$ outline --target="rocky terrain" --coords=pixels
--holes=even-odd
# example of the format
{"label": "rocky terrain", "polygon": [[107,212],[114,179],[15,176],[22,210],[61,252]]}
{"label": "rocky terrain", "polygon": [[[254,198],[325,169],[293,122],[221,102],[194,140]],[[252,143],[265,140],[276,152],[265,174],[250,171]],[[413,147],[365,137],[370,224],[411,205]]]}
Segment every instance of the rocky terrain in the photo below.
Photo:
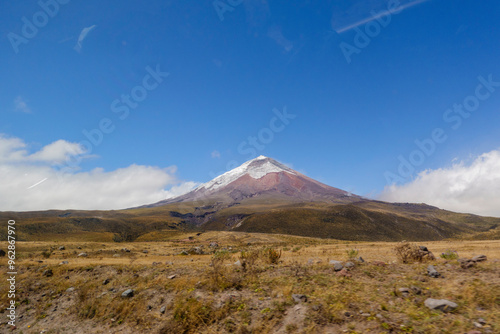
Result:
{"label": "rocky terrain", "polygon": [[[415,243],[375,243],[347,242],[280,235],[227,232],[210,232],[199,234],[183,234],[163,242],[112,243],[80,242],[18,242],[17,328],[11,331],[4,316],[0,327],[2,333],[322,333],[497,333],[500,329],[500,244],[496,241],[458,241]],[[3,311],[7,304],[7,285],[1,284],[0,301]],[[0,257],[2,275],[6,275],[6,257]],[[0,243],[0,249],[5,249],[5,243]]]}

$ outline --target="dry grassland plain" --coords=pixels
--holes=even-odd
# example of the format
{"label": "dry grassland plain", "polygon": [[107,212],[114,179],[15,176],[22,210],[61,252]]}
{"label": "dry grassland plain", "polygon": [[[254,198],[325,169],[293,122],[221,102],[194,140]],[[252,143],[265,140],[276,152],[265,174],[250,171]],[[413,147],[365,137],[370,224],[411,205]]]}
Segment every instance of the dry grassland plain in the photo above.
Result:
{"label": "dry grassland plain", "polygon": [[[4,279],[0,285],[1,333],[282,333],[477,333],[500,333],[500,241],[459,241],[417,242],[434,253],[437,259],[426,262],[401,263],[394,250],[398,243],[388,242],[350,242],[268,234],[225,232],[208,232],[200,234],[176,234],[169,237],[156,236],[154,241],[129,243],[61,241],[17,242],[16,330],[7,325],[8,285]],[[455,251],[461,259],[485,254],[488,260],[466,269],[462,268],[457,258],[443,259],[440,254],[449,250]],[[451,312],[428,309],[424,303],[427,298],[450,300],[459,306]],[[344,265],[350,260],[355,266],[336,272],[332,260],[340,261]],[[442,277],[434,278],[427,276],[427,266],[433,264]],[[7,259],[0,259],[2,277],[7,277]],[[121,295],[131,288],[134,293],[127,297]],[[1,242],[0,249],[6,249],[7,243]]]}

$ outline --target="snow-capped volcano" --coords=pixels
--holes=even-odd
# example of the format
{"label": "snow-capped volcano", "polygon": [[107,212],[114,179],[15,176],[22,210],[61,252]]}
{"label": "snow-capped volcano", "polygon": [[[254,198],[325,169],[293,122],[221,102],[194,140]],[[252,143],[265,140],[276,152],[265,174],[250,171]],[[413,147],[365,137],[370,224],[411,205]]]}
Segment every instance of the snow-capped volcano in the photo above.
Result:
{"label": "snow-capped volcano", "polygon": [[277,161],[262,155],[246,162],[240,166],[221,175],[208,182],[201,185],[194,190],[203,190],[212,191],[228,185],[234,181],[245,175],[248,175],[254,179],[259,179],[270,173],[278,173],[283,172],[292,174],[293,176],[297,174],[291,169]]}
{"label": "snow-capped volcano", "polygon": [[206,183],[202,184],[192,191],[184,195],[175,198],[164,200],[151,206],[159,206],[171,203],[194,201],[213,202],[232,204],[248,198],[257,198],[265,196],[266,199],[273,198],[287,199],[294,201],[324,201],[340,203],[351,202],[360,198],[345,191],[323,184],[304,175],[271,158],[261,155],[221,175]]}

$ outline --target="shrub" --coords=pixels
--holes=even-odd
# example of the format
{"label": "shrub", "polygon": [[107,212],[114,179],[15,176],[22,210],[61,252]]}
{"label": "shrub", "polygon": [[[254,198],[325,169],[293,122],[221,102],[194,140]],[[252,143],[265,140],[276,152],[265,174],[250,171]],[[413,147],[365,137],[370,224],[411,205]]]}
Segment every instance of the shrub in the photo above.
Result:
{"label": "shrub", "polygon": [[278,251],[273,248],[268,248],[267,250],[266,248],[265,254],[267,255],[267,259],[270,264],[276,264],[278,263],[282,253],[280,249],[280,251]]}
{"label": "shrub", "polygon": [[356,249],[346,249],[346,253],[349,260],[353,260],[357,258],[359,253],[360,252]]}
{"label": "shrub", "polygon": [[43,257],[47,259],[48,258],[51,256],[52,252],[51,250],[44,250],[41,254]]}
{"label": "shrub", "polygon": [[448,250],[440,254],[440,257],[446,260],[453,260],[458,259],[458,253],[456,251],[450,250]]}
{"label": "shrub", "polygon": [[397,245],[394,249],[396,255],[403,263],[422,262],[424,258],[424,253],[419,246],[403,241]]}
{"label": "shrub", "polygon": [[258,250],[255,250],[251,251],[241,251],[239,258],[242,267],[244,271],[248,271],[253,272],[255,269],[255,265],[260,256],[260,252]]}

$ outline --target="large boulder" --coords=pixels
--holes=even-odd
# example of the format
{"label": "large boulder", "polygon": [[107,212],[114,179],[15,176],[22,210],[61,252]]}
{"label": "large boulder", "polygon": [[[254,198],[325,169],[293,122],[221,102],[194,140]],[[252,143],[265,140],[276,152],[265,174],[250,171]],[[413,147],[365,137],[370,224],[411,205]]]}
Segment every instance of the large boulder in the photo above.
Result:
{"label": "large boulder", "polygon": [[444,299],[437,299],[427,298],[424,303],[427,308],[432,309],[436,309],[445,312],[450,312],[456,309],[458,306],[457,304],[448,300]]}

